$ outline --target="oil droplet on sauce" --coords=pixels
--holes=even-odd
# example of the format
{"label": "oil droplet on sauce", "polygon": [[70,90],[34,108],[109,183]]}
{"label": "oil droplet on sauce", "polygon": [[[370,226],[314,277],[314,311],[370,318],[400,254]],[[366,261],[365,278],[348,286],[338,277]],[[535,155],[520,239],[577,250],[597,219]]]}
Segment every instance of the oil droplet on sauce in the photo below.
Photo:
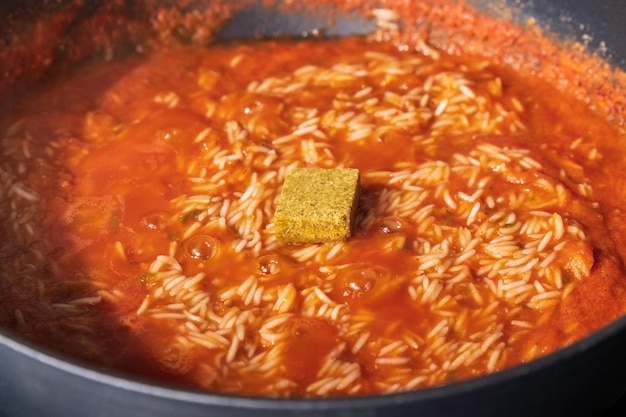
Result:
{"label": "oil droplet on sauce", "polygon": [[218,242],[213,237],[206,235],[197,235],[185,241],[184,246],[186,252],[191,258],[201,260],[208,260],[215,256],[218,246]]}
{"label": "oil droplet on sauce", "polygon": [[167,213],[160,211],[150,213],[143,217],[142,224],[149,229],[157,231],[165,232],[168,224],[168,218]]}
{"label": "oil droplet on sauce", "polygon": [[269,255],[265,255],[267,256],[262,256],[259,260],[259,272],[264,275],[275,275],[281,272],[282,268],[282,263],[277,257]]}

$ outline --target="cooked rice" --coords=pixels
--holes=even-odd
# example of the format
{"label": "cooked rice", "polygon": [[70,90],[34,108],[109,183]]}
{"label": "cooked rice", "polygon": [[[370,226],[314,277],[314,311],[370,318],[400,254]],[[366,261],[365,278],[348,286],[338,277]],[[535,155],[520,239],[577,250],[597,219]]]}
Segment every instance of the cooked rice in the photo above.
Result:
{"label": "cooked rice", "polygon": [[[306,65],[292,71],[268,76],[241,86],[242,91],[279,101],[293,111],[282,114],[287,130],[273,130],[270,123],[219,119],[210,99],[204,105],[213,127],[201,130],[192,140],[203,151],[191,160],[182,157],[178,165],[186,171],[188,193],[174,197],[170,223],[190,218],[168,252],[142,264],[146,284],[144,298],[134,306],[137,315],[167,324],[172,330],[163,343],[181,351],[208,350],[212,361],[203,363],[192,375],[197,385],[218,390],[227,379],[254,371],[259,394],[319,396],[368,393],[358,355],[371,355],[375,366],[369,377],[379,392],[394,392],[446,383],[457,374],[495,371],[507,365],[507,358],[523,336],[544,320],[590,271],[590,266],[574,248],[589,246],[583,226],[566,214],[571,201],[593,196],[593,188],[583,181],[570,190],[560,179],[546,174],[546,166],[521,144],[499,139],[524,130],[524,105],[519,97],[504,98],[502,80],[481,61],[454,68],[439,61],[441,54],[424,43],[421,54],[372,50],[326,66]],[[416,261],[416,268],[400,271],[352,259],[361,248],[359,239],[330,244],[282,245],[274,238],[272,216],[286,171],[299,166],[350,167],[360,162],[342,151],[345,142],[364,147],[397,133],[409,138],[415,157],[381,169],[361,170],[364,192],[357,228],[365,236],[377,235],[367,245],[372,252],[400,255]],[[24,280],[20,286],[39,286],[40,300],[48,303],[48,283],[40,281],[34,272],[44,268],[57,278],[65,276],[52,259],[47,265],[47,243],[34,237],[39,229],[39,194],[24,174],[25,166],[10,162],[58,155],[56,146],[42,150],[28,134],[28,122],[15,123],[6,130],[2,153],[11,159],[3,159],[0,172],[3,225],[10,225],[12,243],[2,248],[23,247],[13,265],[3,265],[3,279]],[[299,318],[319,318],[333,325],[337,340],[322,362],[314,379],[301,386],[281,373],[293,321]],[[342,274],[359,269],[376,275],[376,291],[393,293],[403,303],[411,303],[412,310],[381,327],[374,311],[334,299]],[[66,327],[88,334],[93,329],[88,312],[93,305],[123,303],[124,290],[105,283],[97,288],[89,277],[79,277],[77,286],[85,286],[82,295],[46,304]],[[223,231],[215,261],[222,258],[248,266],[249,276],[238,277],[228,271],[209,273],[186,270],[185,240]],[[187,91],[165,90],[154,95],[153,102],[168,108],[189,106],[190,97]],[[379,25],[396,28],[395,16],[382,10],[374,11]],[[306,274],[290,276],[288,283],[280,276],[289,261]],[[402,90],[380,80],[398,75],[410,78]],[[15,309],[14,318],[22,328],[32,319],[28,311]],[[317,91],[334,98],[326,103],[302,93]],[[233,50],[231,68],[245,62],[245,55]],[[120,241],[111,243],[123,260],[126,252]],[[572,151],[582,147],[581,138],[571,142]],[[527,360],[541,354],[529,350]],[[589,159],[600,157],[594,147]],[[207,79],[199,77],[199,89]],[[227,139],[217,142],[215,133]]]}

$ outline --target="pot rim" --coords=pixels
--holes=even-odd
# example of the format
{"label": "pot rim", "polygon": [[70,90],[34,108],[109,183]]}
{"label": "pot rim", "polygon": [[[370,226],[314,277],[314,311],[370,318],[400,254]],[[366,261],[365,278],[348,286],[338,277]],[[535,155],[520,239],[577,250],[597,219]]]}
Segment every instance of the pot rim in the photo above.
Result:
{"label": "pot rim", "polygon": [[489,374],[443,385],[399,393],[348,397],[306,398],[279,398],[226,394],[206,391],[155,381],[100,367],[36,345],[21,338],[5,329],[0,328],[0,346],[4,346],[32,360],[65,373],[103,385],[143,395],[197,405],[231,407],[242,409],[271,410],[335,410],[374,407],[393,404],[397,405],[449,398],[504,384],[560,364],[603,343],[608,343],[617,333],[626,332],[626,315],[584,338],[547,355],[519,365]]}

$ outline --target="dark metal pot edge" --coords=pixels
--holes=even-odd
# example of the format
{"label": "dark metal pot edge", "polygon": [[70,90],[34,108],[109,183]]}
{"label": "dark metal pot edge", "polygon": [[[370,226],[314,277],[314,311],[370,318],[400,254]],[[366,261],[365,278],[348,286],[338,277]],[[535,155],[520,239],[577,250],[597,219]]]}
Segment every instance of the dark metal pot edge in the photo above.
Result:
{"label": "dark metal pot edge", "polygon": [[285,399],[218,394],[150,381],[97,367],[35,345],[0,328],[0,344],[29,359],[69,374],[105,385],[150,396],[204,405],[214,405],[261,410],[300,410],[325,409],[368,408],[388,404],[416,403],[428,400],[447,398],[462,393],[466,393],[497,386],[535,372],[552,368],[600,345],[607,344],[618,334],[626,334],[626,317],[623,317],[583,339],[552,353],[524,364],[483,376],[436,387],[396,394],[342,398],[309,399],[303,398]]}

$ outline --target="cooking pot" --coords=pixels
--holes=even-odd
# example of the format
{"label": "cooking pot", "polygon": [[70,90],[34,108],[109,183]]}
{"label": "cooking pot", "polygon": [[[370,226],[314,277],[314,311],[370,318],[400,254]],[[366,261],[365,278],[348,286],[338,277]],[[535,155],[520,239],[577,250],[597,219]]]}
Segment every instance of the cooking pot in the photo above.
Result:
{"label": "cooking pot", "polygon": [[[0,416],[151,416],[272,416],[424,416],[585,416],[620,415],[619,399],[626,391],[626,318],[622,318],[579,342],[532,362],[479,378],[409,393],[352,398],[310,399],[273,399],[214,394],[160,384],[103,370],[33,345],[0,328]],[[0,90],[5,95],[4,102],[10,104],[11,96],[20,92],[47,74],[58,72],[94,54],[114,53],[151,30],[145,23],[154,16],[128,2],[27,2],[7,1],[0,6],[0,17],[12,33],[4,33],[5,44],[17,47],[15,39],[21,40],[19,56],[33,61],[13,68],[5,62],[3,85]],[[591,51],[599,51],[611,64],[626,69],[626,5],[620,0],[546,0],[542,1],[524,0],[497,1],[475,0],[471,5],[491,15],[524,24],[531,17],[541,26],[560,36],[583,44]],[[330,1],[321,5],[312,2],[292,8],[251,2],[236,7],[226,1],[221,11],[230,18],[208,29],[220,39],[226,39],[264,35],[308,35],[322,30],[329,35],[368,33],[374,29],[375,21],[356,10],[334,9]],[[90,38],[81,22],[91,20],[100,13],[108,13],[113,16],[108,22],[118,35],[102,40],[95,29]],[[55,22],[64,22],[56,39],[30,39],[36,22]],[[182,7],[189,9],[201,5],[203,1],[187,1]],[[162,4],[175,7],[173,1],[162,0]],[[181,38],[190,35],[181,31]],[[130,23],[120,22],[125,17]]]}

